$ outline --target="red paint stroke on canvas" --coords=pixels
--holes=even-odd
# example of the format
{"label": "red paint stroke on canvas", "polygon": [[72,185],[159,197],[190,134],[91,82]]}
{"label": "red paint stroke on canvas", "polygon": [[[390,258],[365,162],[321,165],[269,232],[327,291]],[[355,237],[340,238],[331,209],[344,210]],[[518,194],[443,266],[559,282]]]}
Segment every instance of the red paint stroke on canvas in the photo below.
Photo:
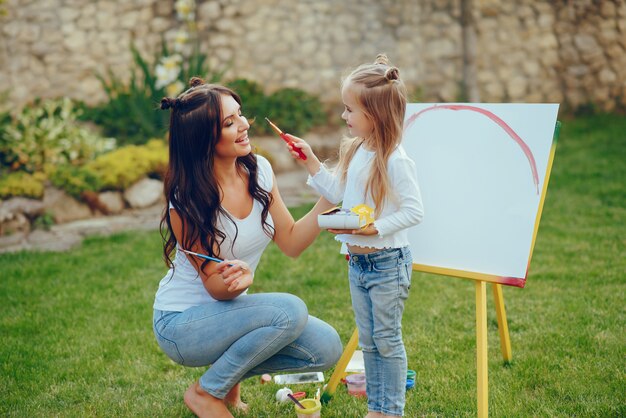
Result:
{"label": "red paint stroke on canvas", "polygon": [[534,183],[536,187],[537,193],[539,196],[539,182],[538,173],[535,160],[531,150],[523,140],[506,122],[490,111],[474,106],[449,104],[451,105],[435,105],[424,109],[411,115],[407,120],[404,127],[405,131],[409,129],[416,119],[424,113],[433,110],[454,110],[452,111],[466,110],[476,112],[488,117],[503,129],[520,147],[528,159],[531,169]]}

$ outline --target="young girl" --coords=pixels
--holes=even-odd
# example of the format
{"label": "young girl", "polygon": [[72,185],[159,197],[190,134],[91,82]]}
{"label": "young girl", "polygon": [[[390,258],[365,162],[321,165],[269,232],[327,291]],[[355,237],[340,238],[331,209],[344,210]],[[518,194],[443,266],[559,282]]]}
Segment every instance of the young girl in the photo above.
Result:
{"label": "young girl", "polygon": [[343,81],[341,92],[345,109],[342,115],[353,138],[345,139],[340,149],[339,162],[334,171],[330,171],[319,161],[305,141],[293,136],[292,155],[297,157],[294,147],[301,149],[308,158],[303,162],[310,174],[307,183],[334,204],[343,201],[342,206],[349,209],[362,203],[375,209],[375,221],[362,229],[352,230],[330,230],[347,248],[349,255],[349,278],[352,302],[359,334],[359,341],[363,351],[367,379],[368,413],[366,418],[393,416],[402,416],[404,411],[407,362],[401,331],[401,320],[410,285],[412,261],[406,229],[419,223],[424,215],[414,164],[401,145],[406,104],[406,90],[396,67],[390,66],[385,55],[379,55],[374,64],[359,66]]}

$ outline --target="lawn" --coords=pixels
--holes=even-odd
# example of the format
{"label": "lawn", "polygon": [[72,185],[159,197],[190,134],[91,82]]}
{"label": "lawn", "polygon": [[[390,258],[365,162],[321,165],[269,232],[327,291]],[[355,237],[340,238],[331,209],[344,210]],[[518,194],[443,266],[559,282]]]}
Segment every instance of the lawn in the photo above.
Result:
{"label": "lawn", "polygon": [[[514,361],[502,364],[493,301],[489,291],[489,406],[492,417],[565,416],[626,416],[626,250],[626,118],[613,115],[599,115],[564,121],[526,288],[504,288]],[[0,415],[21,417],[60,416],[191,417],[181,398],[185,388],[204,371],[180,366],[168,360],[155,343],[151,330],[152,299],[165,269],[161,259],[161,244],[158,232],[130,232],[108,237],[91,237],[79,248],[66,253],[22,253],[0,255],[0,338]],[[417,371],[416,387],[407,392],[406,416],[476,416],[476,389],[474,287],[472,281],[415,272],[403,324],[410,368]],[[337,253],[338,247],[329,234],[324,235],[297,260],[287,259],[272,245],[264,255],[253,288],[255,292],[280,291],[295,293],[306,301],[311,313],[332,323],[346,344],[354,328],[344,261]],[[243,397],[251,406],[249,417],[294,417],[292,405],[275,402],[276,385],[261,385],[256,378],[243,382]],[[366,402],[348,395],[341,385],[330,403],[323,407],[322,416],[347,418],[366,415]],[[315,384],[296,388],[314,393]],[[297,217],[306,211],[306,207],[292,209]]]}

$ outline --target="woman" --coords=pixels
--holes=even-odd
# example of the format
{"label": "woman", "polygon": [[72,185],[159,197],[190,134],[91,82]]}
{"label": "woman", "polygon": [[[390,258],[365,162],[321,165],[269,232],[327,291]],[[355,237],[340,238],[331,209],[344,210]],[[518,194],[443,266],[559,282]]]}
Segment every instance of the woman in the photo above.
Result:
{"label": "woman", "polygon": [[[317,215],[333,205],[322,198],[300,221],[295,222],[281,199],[270,164],[266,159],[252,154],[248,134],[249,124],[241,111],[241,100],[235,92],[222,86],[205,84],[200,78],[192,78],[189,89],[175,99],[163,98],[161,109],[171,109],[169,135],[169,165],[163,192],[169,204],[161,223],[164,240],[164,257],[170,269],[159,285],[154,304],[154,331],[160,347],[173,361],[186,366],[212,366],[184,392],[185,404],[199,417],[232,417],[227,407],[247,409],[240,397],[240,381],[251,376],[271,372],[324,370],[336,364],[343,347],[336,332],[329,324],[309,315],[303,301],[293,295],[280,293],[247,294],[247,290],[253,283],[255,270],[264,249],[272,239],[287,256],[296,257],[312,243],[320,231],[316,221]],[[191,251],[224,260],[210,261],[182,251]]]}

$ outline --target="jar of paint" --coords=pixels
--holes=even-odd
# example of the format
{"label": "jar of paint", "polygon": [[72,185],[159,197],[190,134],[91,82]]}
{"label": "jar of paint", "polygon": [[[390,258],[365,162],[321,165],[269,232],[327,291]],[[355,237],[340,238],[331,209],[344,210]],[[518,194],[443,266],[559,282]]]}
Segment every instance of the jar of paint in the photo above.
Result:
{"label": "jar of paint", "polygon": [[321,414],[321,404],[319,400],[315,399],[304,399],[299,401],[301,405],[305,407],[304,409],[297,405],[294,405],[294,409],[298,418],[320,418]]}
{"label": "jar of paint", "polygon": [[346,377],[347,388],[350,395],[357,397],[363,397],[367,396],[366,393],[366,376],[362,372],[357,374],[351,374]]}

